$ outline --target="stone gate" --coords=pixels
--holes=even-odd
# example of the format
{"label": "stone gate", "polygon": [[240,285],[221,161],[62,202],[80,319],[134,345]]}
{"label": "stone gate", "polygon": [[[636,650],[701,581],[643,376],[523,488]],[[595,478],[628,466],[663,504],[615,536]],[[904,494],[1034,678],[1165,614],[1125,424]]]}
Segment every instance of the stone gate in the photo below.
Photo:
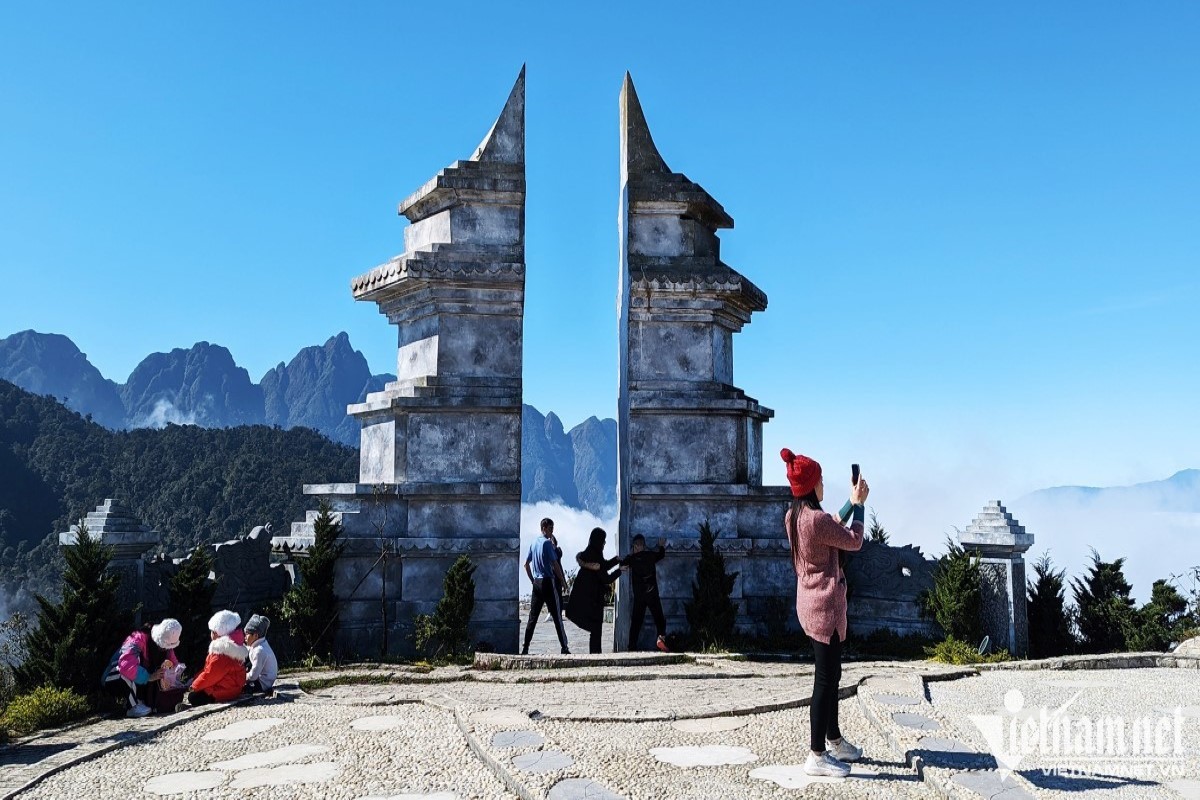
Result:
{"label": "stone gate", "polygon": [[[414,616],[432,612],[442,593],[442,578],[457,556],[468,554],[477,568],[472,640],[490,650],[516,652],[518,620],[523,334],[525,274],[525,72],[523,68],[497,121],[469,160],[453,162],[399,205],[408,222],[404,253],[352,280],[354,299],[373,302],[398,330],[397,380],[348,410],[361,424],[359,482],[305,486],[305,493],[328,502],[344,527],[346,546],[336,579],[340,650],[348,654],[410,651]],[[704,188],[668,167],[654,142],[631,79],[627,74],[620,97],[618,465],[619,549],[628,554],[633,535],[666,539],[672,556],[659,564],[659,583],[670,630],[687,629],[685,611],[699,553],[698,525],[707,521],[719,534],[717,545],[738,577],[733,591],[742,632],[766,632],[768,619],[784,614],[793,630],[795,579],[782,522],[791,495],[788,486],[763,486],[762,427],[774,414],[733,384],[733,335],[767,306],[767,297],[753,282],[721,260],[718,230],[733,228],[733,219]],[[915,549],[880,545],[858,558],[859,590],[849,609],[857,633],[885,627],[900,633],[931,633],[930,622],[914,618],[917,596],[932,577],[932,564]],[[1009,597],[1007,641],[1020,642],[1025,614],[1011,602],[1023,577],[1023,564],[1012,558],[1007,572],[992,581],[997,632]],[[302,554],[312,541],[315,510],[272,545]],[[617,603],[616,649],[628,649],[629,584],[623,577]]]}

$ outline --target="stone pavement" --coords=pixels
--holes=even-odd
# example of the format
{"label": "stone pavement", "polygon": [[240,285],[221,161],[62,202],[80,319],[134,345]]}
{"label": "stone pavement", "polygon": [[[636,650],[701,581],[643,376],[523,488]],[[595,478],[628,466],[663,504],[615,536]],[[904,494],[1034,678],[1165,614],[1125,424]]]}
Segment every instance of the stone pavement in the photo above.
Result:
{"label": "stone pavement", "polygon": [[[530,654],[559,654],[561,650],[553,622],[549,620],[547,612],[543,610],[535,627],[530,649]],[[590,634],[564,618],[564,625],[568,640],[569,648],[573,654],[588,654]],[[602,638],[602,652],[611,653],[613,649],[613,623],[608,622],[604,624]],[[520,631],[522,638],[528,621],[529,608],[526,602],[522,602],[520,610]],[[652,625],[647,614],[647,625]]]}
{"label": "stone pavement", "polygon": [[[558,661],[560,668],[491,670],[444,668],[425,674],[399,668],[356,669],[310,676],[361,681],[302,691],[292,675],[277,698],[141,721],[114,720],[81,727],[0,752],[0,777],[32,778],[46,765],[51,774],[16,796],[23,798],[227,797],[468,798],[816,798],[1092,798],[1200,798],[1200,717],[1193,671],[1172,668],[978,671],[922,662],[848,662],[844,668],[840,714],[844,734],[866,748],[850,779],[813,781],[799,770],[806,752],[811,665],[697,655],[686,663],[662,663],[647,655],[638,666],[595,665],[587,656]],[[1178,720],[1181,752],[1159,757],[1145,775],[1121,777],[1121,761],[1091,762],[1088,776],[1042,775],[1054,762],[1043,753],[1011,754],[990,720],[1021,725],[1044,705],[1056,710],[1067,703],[1075,718],[1151,713],[1154,719]],[[93,756],[63,769],[68,752]],[[70,748],[40,759],[41,750],[73,743]],[[104,738],[131,745],[97,750]],[[1164,747],[1173,746],[1175,733],[1164,728]]]}

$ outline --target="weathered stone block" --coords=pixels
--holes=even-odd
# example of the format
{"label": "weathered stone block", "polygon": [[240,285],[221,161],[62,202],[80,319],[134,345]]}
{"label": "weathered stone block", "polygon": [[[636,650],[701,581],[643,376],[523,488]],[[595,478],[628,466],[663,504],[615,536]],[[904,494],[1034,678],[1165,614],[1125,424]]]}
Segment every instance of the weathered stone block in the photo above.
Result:
{"label": "weathered stone block", "polygon": [[634,321],[630,327],[630,380],[678,380],[691,382],[708,381],[731,383],[733,377],[731,332],[726,329],[703,323],[680,323],[668,324]]}
{"label": "weathered stone block", "polygon": [[736,417],[706,415],[695,413],[682,415],[646,415],[630,421],[629,439],[634,455],[630,464],[630,479],[636,482],[687,483],[744,483],[747,479],[745,429]]}

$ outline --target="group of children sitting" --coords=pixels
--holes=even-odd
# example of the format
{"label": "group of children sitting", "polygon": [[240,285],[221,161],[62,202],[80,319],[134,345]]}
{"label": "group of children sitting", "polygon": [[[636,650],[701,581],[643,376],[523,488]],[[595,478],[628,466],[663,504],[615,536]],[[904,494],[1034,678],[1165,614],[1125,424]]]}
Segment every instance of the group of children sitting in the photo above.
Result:
{"label": "group of children sitting", "polygon": [[128,717],[143,717],[156,711],[182,711],[190,707],[233,700],[243,694],[271,695],[278,673],[278,662],[266,638],[270,623],[268,618],[255,614],[241,627],[241,617],[233,611],[223,610],[213,615],[208,622],[210,640],[203,669],[188,682],[184,677],[185,666],[176,655],[183,628],[178,620],[169,617],[154,625],[146,624],[131,633],[112,656],[102,679],[103,690],[126,703]]}

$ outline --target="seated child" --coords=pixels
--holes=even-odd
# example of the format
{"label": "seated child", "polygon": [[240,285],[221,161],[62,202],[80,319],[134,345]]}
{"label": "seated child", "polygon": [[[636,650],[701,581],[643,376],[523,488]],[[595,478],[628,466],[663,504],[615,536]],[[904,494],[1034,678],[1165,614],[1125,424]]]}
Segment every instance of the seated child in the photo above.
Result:
{"label": "seated child", "polygon": [[633,551],[620,562],[623,570],[630,571],[633,597],[628,646],[631,651],[636,650],[646,610],[649,609],[654,620],[658,636],[656,644],[657,648],[665,653],[669,651],[666,641],[666,624],[658,589],[656,569],[656,564],[665,556],[665,543],[661,538],[655,551],[646,551],[644,535],[636,534],[631,541]]}
{"label": "seated child", "polygon": [[273,692],[273,687],[278,675],[278,663],[275,655],[266,638],[271,621],[264,616],[255,614],[251,616],[244,628],[246,642],[249,646],[250,668],[247,673],[244,693],[260,693],[270,696]]}
{"label": "seated child", "polygon": [[143,717],[151,713],[157,704],[160,684],[167,668],[173,670],[179,662],[174,651],[179,644],[182,628],[180,621],[168,618],[154,625],[146,624],[129,635],[111,658],[101,682],[104,691],[123,700],[127,708],[126,716],[133,718]]}
{"label": "seated child", "polygon": [[191,687],[179,709],[217,702],[228,702],[240,696],[246,680],[246,675],[243,665],[248,655],[247,648],[239,642],[244,641],[243,634],[237,629],[241,621],[239,614],[228,610],[222,610],[213,615],[208,624],[211,639],[204,667],[191,683]]}

